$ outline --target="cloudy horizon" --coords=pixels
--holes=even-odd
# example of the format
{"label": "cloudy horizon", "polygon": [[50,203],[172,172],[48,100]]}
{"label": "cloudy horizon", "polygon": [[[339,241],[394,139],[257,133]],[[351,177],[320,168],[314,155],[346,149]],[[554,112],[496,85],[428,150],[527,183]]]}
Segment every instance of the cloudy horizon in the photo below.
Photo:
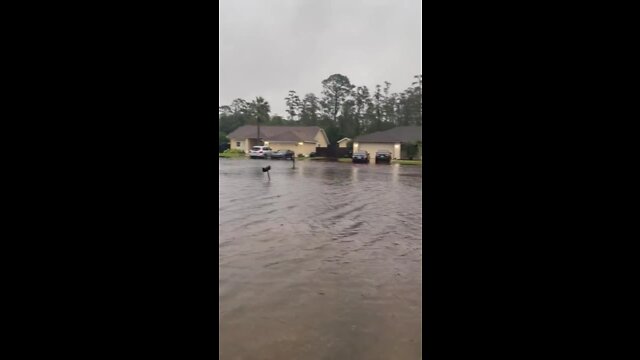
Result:
{"label": "cloudy horizon", "polygon": [[414,80],[413,75],[422,74],[422,8],[420,0],[219,0],[219,105],[229,105],[236,97],[251,101],[257,96],[263,96],[271,105],[271,113],[286,116],[285,98],[290,90],[295,90],[300,98],[310,91],[321,97],[321,81],[333,74],[339,73],[348,77],[352,84],[359,86],[365,85],[372,90],[376,84],[384,85],[385,80],[391,82],[391,92],[400,92],[409,87]]}

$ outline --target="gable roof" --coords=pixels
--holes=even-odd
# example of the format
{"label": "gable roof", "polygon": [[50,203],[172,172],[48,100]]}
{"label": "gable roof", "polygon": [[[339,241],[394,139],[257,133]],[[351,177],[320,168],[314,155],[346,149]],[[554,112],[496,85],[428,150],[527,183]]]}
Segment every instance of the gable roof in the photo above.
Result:
{"label": "gable roof", "polygon": [[[260,126],[260,137],[266,141],[280,141],[303,142],[315,142],[315,137],[320,130],[326,138],[322,129],[316,126]],[[245,139],[249,138],[254,139],[257,137],[257,125],[243,125],[232,132],[226,137],[236,139]]]}
{"label": "gable roof", "polygon": [[337,143],[348,142],[352,140],[351,138],[345,137],[345,138],[338,140]]}
{"label": "gable roof", "polygon": [[375,132],[357,137],[354,141],[366,143],[409,143],[418,141],[422,141],[422,126],[403,126],[401,127],[397,127],[384,131]]}

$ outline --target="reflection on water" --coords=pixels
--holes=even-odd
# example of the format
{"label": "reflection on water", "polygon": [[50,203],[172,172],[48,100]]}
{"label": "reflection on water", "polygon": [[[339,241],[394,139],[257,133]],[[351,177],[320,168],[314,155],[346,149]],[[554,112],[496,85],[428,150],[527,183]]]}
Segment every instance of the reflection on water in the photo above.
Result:
{"label": "reflection on water", "polygon": [[[357,164],[302,161],[293,170],[289,161],[234,160],[219,159],[220,196],[219,251],[219,354],[221,359],[421,359],[421,343],[422,177],[422,168],[394,165]],[[260,168],[268,164],[272,166],[270,182]]]}

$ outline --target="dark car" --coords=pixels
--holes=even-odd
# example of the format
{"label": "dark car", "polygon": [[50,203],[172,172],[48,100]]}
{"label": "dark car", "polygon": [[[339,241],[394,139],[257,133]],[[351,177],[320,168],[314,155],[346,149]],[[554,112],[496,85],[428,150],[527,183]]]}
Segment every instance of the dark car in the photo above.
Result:
{"label": "dark car", "polygon": [[353,163],[369,163],[369,153],[365,151],[357,151],[353,153],[352,160]]}
{"label": "dark car", "polygon": [[390,163],[392,157],[392,153],[390,151],[386,150],[378,150],[375,155],[375,163]]}
{"label": "dark car", "polygon": [[291,160],[295,155],[294,151],[288,150],[278,150],[271,153],[271,159],[284,159]]}

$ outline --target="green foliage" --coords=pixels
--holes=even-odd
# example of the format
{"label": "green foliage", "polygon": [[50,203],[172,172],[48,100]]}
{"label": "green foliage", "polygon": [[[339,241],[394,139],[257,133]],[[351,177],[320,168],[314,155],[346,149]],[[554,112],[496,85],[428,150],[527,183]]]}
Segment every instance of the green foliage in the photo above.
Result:
{"label": "green foliage", "polygon": [[331,125],[327,127],[326,126],[325,131],[326,132],[329,142],[329,143],[334,144],[339,140],[344,137],[340,132],[340,130],[335,126]]}
{"label": "green foliage", "polygon": [[419,150],[418,147],[419,146],[418,143],[412,143],[414,144],[410,144],[404,145],[406,149],[408,158],[411,160],[417,155]]}
{"label": "green foliage", "polygon": [[227,149],[223,151],[225,152],[223,153],[228,154],[243,154],[246,153],[242,150],[238,149]]}
{"label": "green foliage", "polygon": [[287,119],[277,115],[270,116],[270,104],[261,96],[250,102],[242,99],[235,99],[232,104],[219,107],[219,140],[224,143],[222,134],[228,134],[241,126],[249,124],[254,125],[259,121],[260,125],[292,125],[319,126],[325,129],[331,143],[345,137],[355,138],[359,135],[385,130],[397,126],[422,125],[422,75],[416,75],[410,87],[399,93],[391,93],[391,83],[384,81],[384,86],[376,85],[373,93],[365,86],[354,86],[346,75],[335,74],[322,81],[322,98],[318,98],[314,93],[308,93],[301,100],[293,89],[285,99],[287,106]]}
{"label": "green foliage", "polygon": [[265,99],[261,97],[257,97],[249,106],[251,119],[249,122],[255,124],[258,122],[264,124],[269,122],[270,118],[269,114],[270,110],[270,105]]}
{"label": "green foliage", "polygon": [[219,131],[219,140],[218,144],[228,143],[229,140],[228,139],[225,133],[221,131]]}
{"label": "green foliage", "polygon": [[268,123],[271,125],[288,125],[289,122],[280,116],[278,115],[274,115],[276,116],[271,117],[271,121]]}
{"label": "green foliage", "polygon": [[294,90],[291,90],[286,98],[285,98],[287,106],[288,107],[287,112],[289,115],[289,120],[294,121],[299,120],[299,117],[302,110],[302,102]]}
{"label": "green foliage", "polygon": [[332,120],[334,125],[337,125],[337,115],[344,101],[348,97],[355,86],[351,84],[349,78],[341,74],[335,74],[322,81],[323,91],[322,90],[323,98],[322,103],[326,114],[329,115]]}
{"label": "green foliage", "polygon": [[396,163],[402,165],[422,165],[422,160],[392,160],[392,163]]}
{"label": "green foliage", "polygon": [[313,126],[318,125],[319,117],[319,113],[321,109],[319,101],[315,94],[310,93],[305,95],[304,99],[302,100],[300,112],[300,124],[307,126]]}

